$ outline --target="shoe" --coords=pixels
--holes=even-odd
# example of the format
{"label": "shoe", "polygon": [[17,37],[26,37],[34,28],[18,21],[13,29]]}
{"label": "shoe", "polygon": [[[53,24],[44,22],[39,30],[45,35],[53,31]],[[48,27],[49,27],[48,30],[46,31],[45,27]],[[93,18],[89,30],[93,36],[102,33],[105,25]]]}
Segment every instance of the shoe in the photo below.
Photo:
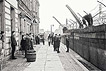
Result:
{"label": "shoe", "polygon": [[57,53],[60,53],[60,51],[57,51]]}
{"label": "shoe", "polygon": [[68,52],[70,51],[65,51]]}
{"label": "shoe", "polygon": [[14,57],[14,58],[11,59],[18,59]]}

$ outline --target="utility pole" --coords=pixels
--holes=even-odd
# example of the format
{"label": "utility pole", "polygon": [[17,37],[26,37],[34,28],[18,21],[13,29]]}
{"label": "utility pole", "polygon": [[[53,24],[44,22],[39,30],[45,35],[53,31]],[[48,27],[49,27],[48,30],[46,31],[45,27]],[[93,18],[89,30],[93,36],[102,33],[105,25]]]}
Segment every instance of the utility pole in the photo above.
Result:
{"label": "utility pole", "polygon": [[55,25],[51,25],[51,35],[52,33],[52,27]]}

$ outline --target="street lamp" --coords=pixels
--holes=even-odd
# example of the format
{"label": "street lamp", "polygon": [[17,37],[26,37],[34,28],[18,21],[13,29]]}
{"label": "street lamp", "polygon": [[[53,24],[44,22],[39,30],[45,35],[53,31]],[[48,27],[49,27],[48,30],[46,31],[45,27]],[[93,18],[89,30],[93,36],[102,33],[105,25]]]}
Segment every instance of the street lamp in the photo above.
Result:
{"label": "street lamp", "polygon": [[55,25],[51,25],[51,34],[52,32],[52,27]]}

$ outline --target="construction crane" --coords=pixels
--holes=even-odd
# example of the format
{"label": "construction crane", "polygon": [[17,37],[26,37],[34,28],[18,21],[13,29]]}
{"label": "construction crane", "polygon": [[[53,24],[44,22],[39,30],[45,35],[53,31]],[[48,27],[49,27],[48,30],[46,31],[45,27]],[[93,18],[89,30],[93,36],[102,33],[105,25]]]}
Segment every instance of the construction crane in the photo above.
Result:
{"label": "construction crane", "polygon": [[53,16],[54,19],[63,27],[64,27],[57,19]]}
{"label": "construction crane", "polygon": [[78,23],[79,24],[79,28],[83,28],[83,25],[81,21],[72,9],[67,5],[66,6],[74,17]]}
{"label": "construction crane", "polygon": [[63,25],[53,16],[53,17],[60,25],[61,26],[63,27],[63,33],[67,30],[69,29]]}

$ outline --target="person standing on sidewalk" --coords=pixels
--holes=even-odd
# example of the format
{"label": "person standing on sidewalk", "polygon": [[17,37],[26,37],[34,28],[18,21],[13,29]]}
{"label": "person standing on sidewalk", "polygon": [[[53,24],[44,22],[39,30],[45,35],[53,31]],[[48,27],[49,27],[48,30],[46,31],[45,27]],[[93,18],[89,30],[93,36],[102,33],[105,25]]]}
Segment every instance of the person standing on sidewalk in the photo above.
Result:
{"label": "person standing on sidewalk", "polygon": [[42,38],[43,45],[45,45],[45,40],[43,35]]}
{"label": "person standing on sidewalk", "polygon": [[29,34],[26,34],[25,43],[26,41],[25,46],[25,58],[27,54],[27,50],[29,50],[31,46],[30,37],[29,39]]}
{"label": "person standing on sidewalk", "polygon": [[12,31],[11,40],[12,53],[12,57],[11,55],[12,59],[16,59],[14,55],[16,49],[17,43],[15,37],[15,31]]}
{"label": "person standing on sidewalk", "polygon": [[59,36],[57,38],[57,42],[58,44],[57,49],[57,53],[60,53],[59,49],[60,47],[60,43],[61,37],[59,33]]}
{"label": "person standing on sidewalk", "polygon": [[67,51],[65,52],[69,52],[69,37],[67,35],[66,39],[66,43]]}
{"label": "person standing on sidewalk", "polygon": [[50,33],[48,37],[48,43],[50,47]]}
{"label": "person standing on sidewalk", "polygon": [[22,52],[22,56],[24,53],[26,45],[25,37],[26,36],[22,35],[21,45],[20,49]]}
{"label": "person standing on sidewalk", "polygon": [[55,52],[58,45],[57,40],[57,35],[56,33],[54,37],[54,41],[53,48],[54,46],[54,50]]}

